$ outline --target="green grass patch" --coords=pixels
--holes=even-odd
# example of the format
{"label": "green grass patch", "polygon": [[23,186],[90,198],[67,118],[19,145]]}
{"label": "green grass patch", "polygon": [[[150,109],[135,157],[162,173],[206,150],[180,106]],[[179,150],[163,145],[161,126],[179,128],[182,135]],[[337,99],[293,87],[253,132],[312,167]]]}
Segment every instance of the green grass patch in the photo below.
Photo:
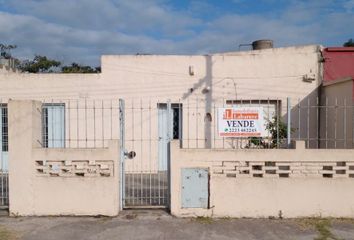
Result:
{"label": "green grass patch", "polygon": [[297,221],[300,226],[304,229],[312,229],[317,231],[318,235],[313,239],[316,240],[341,240],[332,233],[330,229],[331,227],[331,219],[325,218],[308,218],[304,219],[301,219]]}
{"label": "green grass patch", "polygon": [[202,224],[210,224],[214,222],[214,220],[210,217],[199,216],[193,219],[195,220],[195,221]]}

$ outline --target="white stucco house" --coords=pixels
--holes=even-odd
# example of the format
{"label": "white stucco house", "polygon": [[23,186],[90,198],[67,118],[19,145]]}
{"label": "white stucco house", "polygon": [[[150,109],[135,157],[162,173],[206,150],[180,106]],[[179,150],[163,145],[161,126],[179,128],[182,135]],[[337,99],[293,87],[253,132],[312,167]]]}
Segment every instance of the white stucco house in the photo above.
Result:
{"label": "white stucco house", "polygon": [[[263,110],[264,126],[276,116],[291,125],[291,140],[305,140],[307,148],[320,148],[321,144],[336,141],[334,137],[342,138],[336,145],[337,149],[353,145],[351,136],[343,137],[345,131],[335,131],[335,136],[321,137],[320,117],[325,118],[330,112],[321,111],[320,102],[322,78],[322,47],[318,45],[309,45],[222,53],[206,55],[104,55],[101,59],[101,74],[70,74],[52,73],[34,74],[15,72],[0,67],[1,131],[1,167],[7,169],[9,161],[11,170],[11,156],[8,160],[8,142],[17,142],[10,136],[17,136],[14,131],[9,137],[7,132],[8,116],[16,120],[14,113],[7,112],[7,104],[12,101],[23,100],[35,100],[41,104],[38,110],[41,119],[40,134],[35,134],[38,147],[45,149],[103,149],[110,147],[112,140],[120,140],[120,154],[128,156],[124,166],[124,173],[120,179],[125,184],[120,193],[122,204],[127,207],[158,206],[170,207],[169,179],[171,140],[179,140],[180,147],[187,149],[240,149],[250,147],[250,138],[221,137],[218,133],[218,109],[237,106],[258,107]],[[48,168],[45,160],[31,159],[36,163],[37,175],[45,175],[72,176],[70,170],[66,170],[65,161],[56,159]],[[272,133],[267,130],[260,136],[270,147],[270,141],[275,141],[277,147],[283,147],[277,142],[283,139],[272,139]],[[78,168],[72,173],[74,177],[81,177],[92,174],[80,172]],[[351,116],[351,111],[345,111],[335,116]],[[345,130],[352,129],[351,121],[346,121]],[[102,164],[109,169],[115,162]],[[84,170],[91,164],[90,159],[84,165]],[[46,156],[42,152],[31,156]],[[327,129],[334,126],[326,122]],[[100,158],[97,162],[106,160]]]}

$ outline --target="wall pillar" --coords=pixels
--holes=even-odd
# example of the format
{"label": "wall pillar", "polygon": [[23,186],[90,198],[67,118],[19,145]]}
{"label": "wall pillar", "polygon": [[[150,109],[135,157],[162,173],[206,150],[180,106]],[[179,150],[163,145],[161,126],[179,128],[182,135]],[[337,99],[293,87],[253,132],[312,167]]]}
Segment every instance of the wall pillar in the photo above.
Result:
{"label": "wall pillar", "polygon": [[34,207],[33,180],[34,161],[32,161],[32,150],[36,147],[40,147],[41,133],[41,103],[37,101],[17,101],[10,100],[8,104],[8,123],[9,145],[9,209],[10,215],[18,215],[19,213],[28,215],[32,215],[34,212]]}
{"label": "wall pillar", "polygon": [[119,209],[119,144],[117,140],[110,141],[107,148],[42,148],[41,143],[41,103],[34,101],[10,101],[8,105],[9,149],[9,205],[10,215],[18,216],[74,215],[96,215],[117,216]]}

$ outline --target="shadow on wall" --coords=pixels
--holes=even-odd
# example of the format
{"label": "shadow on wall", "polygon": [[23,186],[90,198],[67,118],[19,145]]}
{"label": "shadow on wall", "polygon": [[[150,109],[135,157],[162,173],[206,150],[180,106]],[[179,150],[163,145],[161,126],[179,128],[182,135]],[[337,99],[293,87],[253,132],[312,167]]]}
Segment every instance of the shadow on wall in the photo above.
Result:
{"label": "shadow on wall", "polygon": [[[321,148],[338,149],[353,148],[353,139],[354,135],[353,128],[353,104],[351,100],[344,96],[340,96],[335,98],[329,98],[322,94],[322,85],[314,90],[304,98],[300,99],[296,102],[291,102],[291,127],[292,131],[291,136],[291,140],[302,140],[306,142],[306,147],[312,149]],[[287,103],[285,102],[280,108],[286,111],[281,113],[283,122],[287,124],[287,120],[288,116],[287,111]]]}
{"label": "shadow on wall", "polygon": [[[205,108],[205,113],[209,113],[208,117],[212,111],[213,97],[213,86],[212,82],[213,74],[212,70],[213,66],[212,56],[210,55],[205,55],[205,65],[206,73],[204,78],[199,79],[199,81],[193,85],[193,87],[189,89],[190,90],[182,95],[182,100],[186,100],[187,99],[192,95],[194,91],[202,89],[202,93],[204,94]],[[211,118],[207,118],[204,122],[205,149],[206,148],[212,148],[212,125]]]}
{"label": "shadow on wall", "polygon": [[[302,140],[306,142],[306,148],[318,148],[319,144],[319,121],[320,123],[319,113],[320,109],[319,104],[320,100],[318,96],[319,96],[319,88],[318,87],[302,99],[291,99],[291,121],[290,119],[292,132],[291,133],[291,140]],[[282,117],[282,121],[288,124],[287,102],[285,101],[283,104],[282,109],[285,109],[284,113],[281,113]]]}
{"label": "shadow on wall", "polygon": [[[291,140],[302,140],[306,142],[306,147],[314,149],[319,148],[353,148],[353,107],[352,102],[347,99],[343,96],[333,99],[327,98],[327,100],[321,99],[320,92],[320,86],[311,92],[305,97],[301,99],[291,99]],[[223,105],[216,106],[212,99],[212,89],[210,86],[210,91],[206,92],[201,100],[206,102],[202,109],[197,110],[199,116],[194,116],[193,120],[187,119],[191,123],[198,122],[200,126],[199,133],[192,133],[193,138],[183,138],[184,142],[191,141],[199,142],[199,146],[194,146],[198,148],[245,148],[249,143],[249,139],[245,138],[223,138],[218,136],[217,127],[217,108]],[[286,99],[281,99],[277,108],[283,122],[286,126],[288,118]],[[207,88],[211,85],[211,70],[206,77],[200,80],[195,86]],[[283,139],[283,143],[280,148],[286,147],[286,139]],[[247,107],[250,100],[243,100]],[[267,104],[266,100],[259,100],[260,103]],[[207,61],[209,67],[212,65],[211,61]],[[226,106],[230,106],[233,104],[225,102]],[[191,94],[185,94],[184,97],[188,98]],[[229,146],[230,140],[232,144]],[[240,104],[238,100],[235,101]],[[255,105],[257,105],[257,99]]]}
{"label": "shadow on wall", "polygon": [[[322,86],[319,86],[302,99],[291,99],[291,125],[292,131],[291,136],[291,140],[302,140],[306,142],[306,148],[352,148],[354,135],[352,114],[353,110],[353,102],[343,96],[339,96],[337,100],[333,99],[326,100],[321,94]],[[213,91],[213,60],[211,55],[205,55],[205,76],[197,81],[188,91],[183,94],[181,99],[184,101],[189,99],[196,94],[198,99],[199,94],[202,93],[200,99],[203,104],[203,109],[199,109],[199,117],[205,120],[200,122],[203,129],[203,133],[196,137],[195,141],[199,141],[204,148],[215,148],[215,136],[217,136],[216,119],[217,115],[215,112],[215,102],[213,102],[213,93],[215,96],[215,91]],[[280,114],[283,122],[287,125],[287,104],[286,99],[281,99],[278,108]],[[220,139],[216,139],[216,141],[225,141]],[[269,95],[273,94],[270,91]],[[271,97],[269,99],[275,99]],[[264,99],[259,101],[265,101]]]}

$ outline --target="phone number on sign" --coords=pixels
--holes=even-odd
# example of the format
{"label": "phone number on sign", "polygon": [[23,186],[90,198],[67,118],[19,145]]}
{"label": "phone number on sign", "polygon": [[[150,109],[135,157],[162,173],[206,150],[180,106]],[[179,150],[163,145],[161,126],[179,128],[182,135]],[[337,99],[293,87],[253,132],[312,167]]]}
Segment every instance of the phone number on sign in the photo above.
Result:
{"label": "phone number on sign", "polygon": [[227,128],[223,131],[226,132],[239,132],[252,133],[257,132],[257,129],[248,128],[244,129],[246,128]]}

